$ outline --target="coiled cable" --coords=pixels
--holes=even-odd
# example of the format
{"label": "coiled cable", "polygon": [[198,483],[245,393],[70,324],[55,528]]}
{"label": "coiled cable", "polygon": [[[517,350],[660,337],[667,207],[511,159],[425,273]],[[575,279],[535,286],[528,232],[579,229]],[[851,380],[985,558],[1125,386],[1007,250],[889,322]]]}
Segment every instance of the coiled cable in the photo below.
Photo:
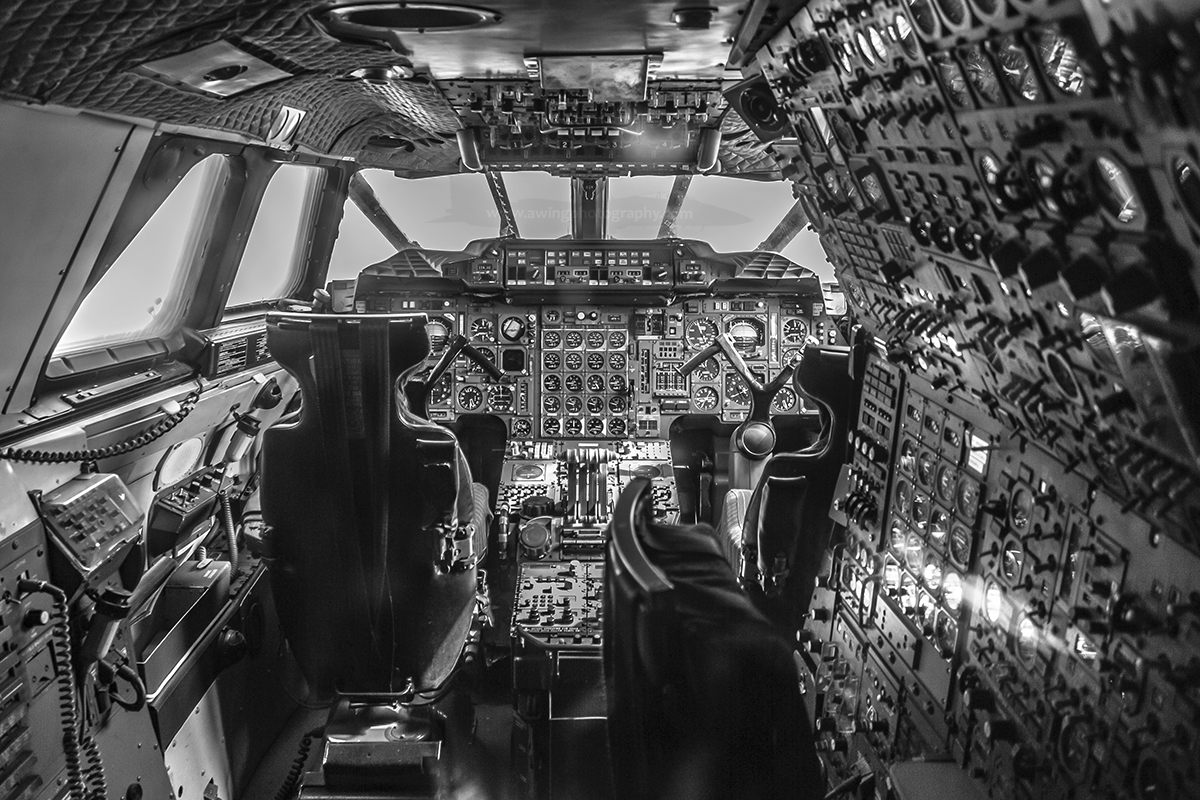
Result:
{"label": "coiled cable", "polygon": [[239,563],[237,540],[237,528],[235,527],[231,501],[228,492],[221,492],[220,497],[223,521],[227,539],[227,545],[231,576],[236,577]]}
{"label": "coiled cable", "polygon": [[164,436],[185,419],[195,407],[202,393],[198,389],[189,393],[179,404],[179,409],[170,413],[150,427],[122,443],[101,448],[67,451],[47,451],[22,448],[8,448],[0,449],[0,459],[21,462],[49,464],[97,461],[125,454],[141,448]]}
{"label": "coiled cable", "polygon": [[324,727],[321,726],[308,731],[301,740],[297,755],[286,778],[274,796],[274,800],[290,800],[301,778],[314,740],[324,735]]}

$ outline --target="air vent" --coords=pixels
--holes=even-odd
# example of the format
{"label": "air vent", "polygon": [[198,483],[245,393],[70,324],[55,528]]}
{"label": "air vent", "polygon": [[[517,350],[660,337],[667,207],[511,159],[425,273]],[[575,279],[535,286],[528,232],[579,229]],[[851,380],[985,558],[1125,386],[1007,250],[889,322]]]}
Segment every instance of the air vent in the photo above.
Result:
{"label": "air vent", "polygon": [[212,97],[224,98],[234,96],[252,89],[292,77],[290,73],[277,68],[224,41],[218,41],[188,52],[149,62],[134,68],[134,72],[182,90],[196,92]]}
{"label": "air vent", "polygon": [[405,52],[397,37],[398,33],[414,33],[421,34],[464,30],[499,23],[503,18],[501,14],[485,8],[435,3],[407,2],[386,2],[338,6],[315,14],[311,18],[323,32],[337,40],[349,42],[376,42],[385,44],[398,52]]}

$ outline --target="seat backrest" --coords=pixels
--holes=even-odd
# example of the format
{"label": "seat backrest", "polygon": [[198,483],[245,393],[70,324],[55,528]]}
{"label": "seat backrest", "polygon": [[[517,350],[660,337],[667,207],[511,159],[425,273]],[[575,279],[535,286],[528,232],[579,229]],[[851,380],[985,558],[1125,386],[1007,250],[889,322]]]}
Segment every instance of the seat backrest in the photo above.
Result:
{"label": "seat backrest", "polygon": [[799,691],[799,680],[790,642],[759,613],[739,587],[710,525],[670,526],[653,523],[648,478],[632,481],[619,498],[611,526],[606,560],[603,640],[609,739],[616,798],[635,800],[737,800],[768,797],[822,798],[823,787],[811,729]]}
{"label": "seat backrest", "polygon": [[274,358],[299,381],[302,403],[299,415],[286,417],[263,434],[261,503],[264,522],[271,530],[270,576],[282,629],[311,687],[351,695],[398,695],[436,688],[449,676],[461,650],[474,611],[476,572],[470,523],[473,501],[464,459],[453,434],[410,413],[401,385],[420,367],[429,350],[425,315],[351,316],[274,313],[268,316],[268,345]]}

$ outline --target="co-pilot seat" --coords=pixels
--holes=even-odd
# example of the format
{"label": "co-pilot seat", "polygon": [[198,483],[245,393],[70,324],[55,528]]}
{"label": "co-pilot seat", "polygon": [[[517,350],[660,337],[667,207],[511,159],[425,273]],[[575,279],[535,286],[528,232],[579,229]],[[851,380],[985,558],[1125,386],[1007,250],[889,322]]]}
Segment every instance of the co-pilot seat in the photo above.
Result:
{"label": "co-pilot seat", "polygon": [[305,787],[302,797],[406,797],[432,788],[431,775],[442,751],[442,721],[429,705],[447,687],[462,654],[476,613],[476,567],[486,547],[487,491],[471,482],[465,458],[453,433],[412,414],[402,388],[430,352],[424,315],[355,316],[273,313],[266,320],[271,355],[300,383],[301,409],[264,433],[261,493],[263,519],[269,530],[269,574],[284,635],[313,693],[337,698],[326,726],[321,785]]}

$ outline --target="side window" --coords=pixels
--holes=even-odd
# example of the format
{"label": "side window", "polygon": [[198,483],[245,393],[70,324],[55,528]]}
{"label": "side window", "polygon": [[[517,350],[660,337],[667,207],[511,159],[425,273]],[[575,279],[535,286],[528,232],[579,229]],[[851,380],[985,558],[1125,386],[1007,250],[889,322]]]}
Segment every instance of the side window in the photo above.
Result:
{"label": "side window", "polygon": [[327,281],[355,279],[364,268],[389,258],[395,253],[396,249],[351,199],[346,199],[343,216],[331,257],[327,273]]}
{"label": "side window", "polygon": [[225,156],[213,155],[194,165],[87,295],[67,326],[54,351],[56,357],[98,348],[143,340],[167,334],[181,323],[193,293],[191,289],[197,273],[195,267],[208,242],[213,215],[230,175]]}
{"label": "side window", "polygon": [[226,306],[230,308],[255,304],[286,297],[297,286],[302,274],[319,193],[325,177],[325,171],[317,167],[284,163],[272,175],[257,212]]}

